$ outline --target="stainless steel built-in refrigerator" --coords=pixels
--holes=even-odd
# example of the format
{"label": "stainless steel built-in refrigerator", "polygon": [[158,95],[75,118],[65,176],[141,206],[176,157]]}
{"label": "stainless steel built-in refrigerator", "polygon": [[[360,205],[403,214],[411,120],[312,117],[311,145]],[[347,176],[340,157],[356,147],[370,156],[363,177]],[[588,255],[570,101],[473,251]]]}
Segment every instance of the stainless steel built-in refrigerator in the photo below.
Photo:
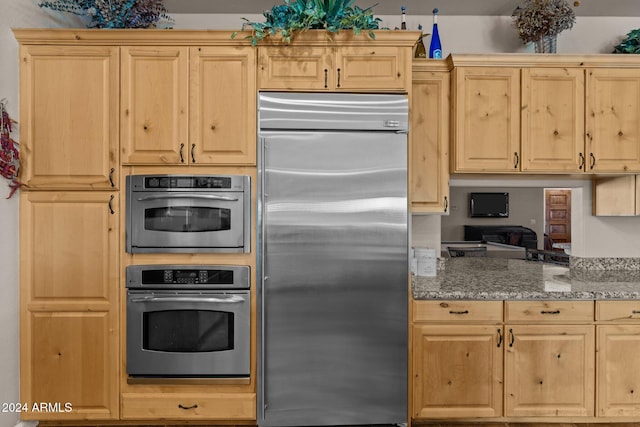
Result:
{"label": "stainless steel built-in refrigerator", "polygon": [[406,96],[389,94],[261,93],[259,97],[259,283],[259,376],[258,421],[261,426],[282,426],[400,424],[407,422],[407,359],[408,249],[407,172],[407,137],[408,105]]}

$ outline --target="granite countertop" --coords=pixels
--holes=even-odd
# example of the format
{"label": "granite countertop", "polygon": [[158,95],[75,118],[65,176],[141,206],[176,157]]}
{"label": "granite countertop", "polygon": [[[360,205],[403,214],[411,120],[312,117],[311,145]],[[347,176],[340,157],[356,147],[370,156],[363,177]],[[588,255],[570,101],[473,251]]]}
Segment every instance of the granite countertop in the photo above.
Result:
{"label": "granite countertop", "polygon": [[521,260],[478,257],[468,258],[459,257],[445,259],[435,277],[412,276],[412,288],[413,298],[418,300],[435,299],[498,300],[536,300],[540,299],[567,300],[640,299],[640,270],[579,270],[557,265]]}

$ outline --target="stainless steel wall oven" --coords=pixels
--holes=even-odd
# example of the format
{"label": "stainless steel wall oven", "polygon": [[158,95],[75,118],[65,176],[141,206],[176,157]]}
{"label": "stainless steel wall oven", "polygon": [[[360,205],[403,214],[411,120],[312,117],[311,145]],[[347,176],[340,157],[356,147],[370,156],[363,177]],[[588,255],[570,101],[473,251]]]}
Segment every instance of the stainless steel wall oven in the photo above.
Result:
{"label": "stainless steel wall oven", "polygon": [[250,268],[245,266],[143,265],[133,265],[126,268],[127,303],[126,370],[130,377],[192,378],[233,377],[249,377],[250,370]]}
{"label": "stainless steel wall oven", "polygon": [[251,196],[249,176],[191,175],[131,175],[126,178],[126,251],[133,253],[250,252],[250,204]]}

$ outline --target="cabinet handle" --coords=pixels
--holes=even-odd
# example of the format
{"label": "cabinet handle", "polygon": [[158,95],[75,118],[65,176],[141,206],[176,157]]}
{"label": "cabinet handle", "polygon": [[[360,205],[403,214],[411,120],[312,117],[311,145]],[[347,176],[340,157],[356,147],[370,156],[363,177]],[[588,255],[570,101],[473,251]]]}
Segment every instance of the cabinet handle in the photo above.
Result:
{"label": "cabinet handle", "polygon": [[596,159],[593,153],[590,153],[591,162],[590,167],[590,169],[594,169],[596,163]]}
{"label": "cabinet handle", "polygon": [[579,161],[580,159],[579,168],[580,170],[584,170],[583,169],[585,165],[585,162],[586,160],[583,154],[583,153],[580,152],[579,155]]}
{"label": "cabinet handle", "polygon": [[635,315],[640,314],[640,310],[632,310],[632,314]]}
{"label": "cabinet handle", "polygon": [[503,341],[503,337],[500,328],[497,329],[498,335],[498,340],[497,347],[500,348]]}
{"label": "cabinet handle", "polygon": [[446,196],[444,196],[444,212],[446,213],[448,209],[448,197]]}
{"label": "cabinet handle", "polygon": [[192,144],[191,149],[191,159],[192,163],[196,163],[195,156],[195,149],[196,145],[194,144]]}
{"label": "cabinet handle", "polygon": [[560,310],[546,311],[548,310],[543,310],[539,313],[543,314],[547,314],[554,315],[560,314]]}
{"label": "cabinet handle", "polygon": [[509,347],[513,347],[515,338],[514,335],[513,330],[511,329],[509,329],[510,338]]}
{"label": "cabinet handle", "polygon": [[514,152],[514,169],[517,169],[519,164],[519,157],[518,152]]}
{"label": "cabinet handle", "polygon": [[328,69],[325,68],[324,71],[324,78],[325,76],[324,87],[325,89],[328,88]]}
{"label": "cabinet handle", "polygon": [[469,312],[468,310],[460,311],[454,311],[450,310],[449,312],[450,314],[463,315],[468,314]]}
{"label": "cabinet handle", "polygon": [[184,163],[184,158],[183,153],[184,145],[185,144],[181,143],[179,149],[180,163]]}
{"label": "cabinet handle", "polygon": [[112,188],[115,187],[115,184],[113,180],[113,175],[115,171],[115,168],[111,168],[109,174],[109,181]]}
{"label": "cabinet handle", "polygon": [[112,203],[114,199],[114,195],[111,195],[108,203],[108,207],[111,215],[112,213],[112,216],[115,212],[113,208],[113,203]]}
{"label": "cabinet handle", "polygon": [[180,404],[177,406],[181,409],[186,410],[198,408],[198,405],[196,404],[194,404],[190,406],[185,406],[181,404]]}
{"label": "cabinet handle", "polygon": [[339,67],[337,70],[337,88],[340,88],[341,86],[341,70]]}

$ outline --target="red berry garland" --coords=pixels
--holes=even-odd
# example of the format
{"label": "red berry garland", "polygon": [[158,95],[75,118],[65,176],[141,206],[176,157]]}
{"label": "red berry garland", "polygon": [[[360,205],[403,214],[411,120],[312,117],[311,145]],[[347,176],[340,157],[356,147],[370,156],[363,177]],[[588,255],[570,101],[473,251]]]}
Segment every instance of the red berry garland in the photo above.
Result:
{"label": "red berry garland", "polygon": [[3,99],[0,103],[0,175],[9,180],[10,193],[7,198],[10,198],[22,184],[18,181],[19,163],[19,156],[18,143],[11,138],[12,124],[17,123],[10,118],[6,109],[7,100]]}

